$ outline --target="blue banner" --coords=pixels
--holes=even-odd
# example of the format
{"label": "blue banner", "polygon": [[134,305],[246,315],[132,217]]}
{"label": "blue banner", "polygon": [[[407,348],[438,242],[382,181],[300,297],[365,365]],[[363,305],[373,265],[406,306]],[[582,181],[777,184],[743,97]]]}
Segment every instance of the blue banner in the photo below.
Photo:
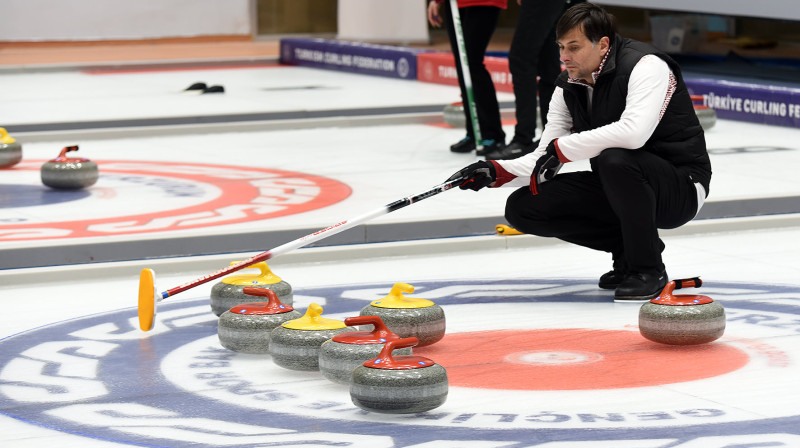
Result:
{"label": "blue banner", "polygon": [[685,81],[692,95],[703,95],[703,104],[715,110],[718,118],[781,126],[800,127],[800,88],[739,82],[708,78],[689,78]]}
{"label": "blue banner", "polygon": [[340,41],[316,38],[287,38],[281,40],[280,63],[290,65],[296,65],[396,78],[414,80],[417,76],[417,54],[428,51],[415,49],[365,43]]}

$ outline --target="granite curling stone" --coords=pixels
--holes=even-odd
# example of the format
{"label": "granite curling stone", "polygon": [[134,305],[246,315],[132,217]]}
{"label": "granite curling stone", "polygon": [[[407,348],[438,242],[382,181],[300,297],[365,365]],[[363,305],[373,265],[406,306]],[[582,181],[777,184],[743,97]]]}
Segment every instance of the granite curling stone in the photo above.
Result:
{"label": "granite curling stone", "polygon": [[19,163],[22,159],[22,148],[21,144],[8,134],[5,128],[0,127],[0,168],[10,167]]}
{"label": "granite curling stone", "polygon": [[707,106],[695,106],[694,108],[699,121],[704,131],[706,131],[714,127],[716,123],[717,119],[717,115],[714,109]]}
{"label": "granite curling stone", "polygon": [[[244,269],[254,268],[259,270],[259,274],[239,274],[226,277],[212,287],[210,295],[210,304],[213,314],[220,316],[234,306],[254,301],[242,291],[247,287],[253,287],[273,290],[284,305],[293,305],[293,291],[291,285],[272,272],[266,262],[258,262]],[[239,262],[231,262],[232,265]]]}
{"label": "granite curling stone", "polygon": [[[344,322],[347,326],[354,327],[362,325],[374,325],[373,331],[363,331],[340,333],[322,344],[319,354],[319,368],[324,377],[335,383],[344,384],[349,384],[352,378],[352,373],[354,369],[369,360],[378,357],[385,343],[401,338],[389,330],[379,316],[359,316],[346,318]],[[411,347],[397,349],[397,353],[403,355],[412,355]]]}
{"label": "granite curling stone", "polygon": [[717,119],[717,115],[714,109],[704,104],[704,99],[703,95],[691,95],[691,99],[693,103],[694,109],[703,130],[706,131],[712,128],[716,123]]}
{"label": "granite curling stone", "polygon": [[351,401],[360,408],[371,412],[400,414],[424,412],[436,408],[445,402],[448,392],[448,377],[444,367],[427,358],[416,356],[392,356],[392,350],[416,345],[416,338],[404,338],[386,343],[379,356],[354,369],[350,386]]}
{"label": "granite curling stone", "polygon": [[324,342],[338,334],[353,330],[346,326],[344,322],[337,320],[320,317],[324,309],[318,304],[312,302],[303,317],[285,322],[270,332],[269,350],[273,360],[277,365],[291,370],[312,371],[319,370],[319,355],[320,347]]}
{"label": "granite curling stone", "polygon": [[373,315],[381,318],[389,330],[393,332],[402,338],[417,337],[419,347],[430,345],[442,339],[445,333],[446,323],[443,309],[430,300],[407,297],[402,293],[413,293],[415,287],[404,283],[396,283],[386,297],[372,302],[361,310],[360,315]]}
{"label": "granite curling stone", "polygon": [[286,305],[280,302],[276,293],[272,290],[252,287],[245,287],[242,292],[252,298],[259,297],[266,297],[268,301],[246,303],[235,306],[221,315],[218,321],[218,335],[221,345],[230,350],[243,353],[260,354],[268,353],[270,336],[271,331],[286,321],[300,318],[301,314],[290,305]]}
{"label": "granite curling stone", "polygon": [[445,123],[453,127],[458,128],[466,128],[466,117],[464,109],[462,102],[456,102],[445,106],[443,111],[444,119]]}
{"label": "granite curling stone", "polygon": [[43,164],[40,169],[41,179],[44,185],[56,189],[61,189],[74,190],[89,187],[97,182],[99,175],[98,167],[96,163],[88,159],[82,158],[71,158],[66,156],[67,152],[78,151],[78,145],[66,147],[62,149],[58,157]]}
{"label": "granite curling stone", "polygon": [[721,337],[725,331],[726,321],[724,307],[707,296],[699,295],[672,295],[673,290],[688,287],[701,287],[702,281],[698,278],[671,281],[666,285],[661,295],[642,305],[639,312],[639,330],[643,337],[655,342],[673,345],[693,345],[711,342]]}

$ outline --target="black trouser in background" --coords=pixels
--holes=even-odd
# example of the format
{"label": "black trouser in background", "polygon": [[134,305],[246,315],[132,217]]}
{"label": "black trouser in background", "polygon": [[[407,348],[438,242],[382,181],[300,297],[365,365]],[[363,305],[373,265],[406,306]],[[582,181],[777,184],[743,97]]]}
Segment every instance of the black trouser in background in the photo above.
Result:
{"label": "black trouser in background", "polygon": [[660,255],[664,246],[658,235],[658,228],[676,228],[691,220],[697,212],[697,195],[695,187],[687,175],[679,171],[669,162],[647,151],[612,148],[603,151],[595,160],[593,171],[557,174],[552,180],[539,185],[539,195],[532,195],[528,187],[518,189],[508,197],[505,215],[509,223],[521,232],[547,237],[554,237],[582,246],[611,253],[615,261],[626,261],[629,272],[659,273],[665,269]]}
{"label": "black trouser in background", "polygon": [[[465,8],[459,8],[459,12],[467,57],[473,88],[474,100],[476,104],[478,120],[482,139],[491,139],[505,143],[505,134],[502,127],[498,103],[495,88],[490,75],[483,62],[488,45],[497,25],[500,8],[489,6],[472,6]],[[471,139],[474,135],[471,120],[468,109],[468,98],[464,83],[463,75],[458,57],[459,53],[454,29],[450,12],[449,1],[444,1],[447,29],[452,51],[456,59],[456,68],[467,121],[466,128],[467,134]]]}
{"label": "black trouser in background", "polygon": [[537,92],[541,111],[542,125],[546,124],[546,118],[552,96],[555,89],[555,81],[561,70],[560,56],[556,42],[555,27],[567,4],[564,0],[521,0],[517,26],[514,33],[508,56],[509,68],[512,78],[515,97],[516,121],[514,140],[526,145],[531,143],[534,138],[537,125]]}

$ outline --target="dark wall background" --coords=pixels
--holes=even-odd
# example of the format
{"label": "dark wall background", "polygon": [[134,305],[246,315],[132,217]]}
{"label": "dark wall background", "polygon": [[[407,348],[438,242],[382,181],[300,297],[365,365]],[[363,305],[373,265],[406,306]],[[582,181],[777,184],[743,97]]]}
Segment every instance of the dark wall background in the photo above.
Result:
{"label": "dark wall background", "polygon": [[[692,52],[711,54],[725,54],[732,50],[745,54],[760,51],[773,57],[800,58],[800,22],[719,15],[714,17],[729,25],[724,32],[712,32],[705,36],[700,48],[693,48]],[[337,0],[257,0],[257,27],[259,35],[312,34],[334,37],[337,31]],[[679,12],[640,9],[636,8],[605,6],[617,17],[620,30],[624,35],[646,41],[651,39],[651,19],[656,16],[683,15]],[[498,48],[504,48],[516,26],[519,8],[515,0],[509,0],[508,9],[501,13],[497,32]],[[431,29],[432,44],[442,39],[443,33],[439,30]],[[694,16],[705,17],[699,14],[690,14]],[[393,0],[374,0],[379,1],[397,1]]]}

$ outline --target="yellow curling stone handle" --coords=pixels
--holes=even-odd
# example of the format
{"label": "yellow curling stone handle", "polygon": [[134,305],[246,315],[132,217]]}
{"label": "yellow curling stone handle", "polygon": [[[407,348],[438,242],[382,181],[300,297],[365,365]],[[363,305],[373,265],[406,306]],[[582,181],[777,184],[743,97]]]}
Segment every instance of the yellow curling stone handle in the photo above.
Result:
{"label": "yellow curling stone handle", "polygon": [[370,302],[372,306],[382,308],[409,309],[430,307],[436,305],[432,301],[424,299],[414,298],[404,296],[403,293],[414,293],[414,286],[404,283],[395,283],[387,297]]}
{"label": "yellow curling stone handle", "polygon": [[[258,262],[244,269],[256,268],[260,270],[260,274],[245,274],[233,275],[222,279],[222,283],[241,286],[246,285],[250,286],[255,285],[276,284],[283,280],[272,272],[266,262]],[[238,260],[230,263],[232,265],[239,263]]]}
{"label": "yellow curling stone handle", "polygon": [[343,322],[338,320],[320,317],[324,309],[317,303],[312,303],[309,306],[304,316],[300,318],[288,321],[282,324],[283,328],[302,330],[330,330],[344,328],[348,326]]}
{"label": "yellow curling stone handle", "polygon": [[9,135],[5,128],[0,127],[0,143],[5,144],[11,144],[17,141],[14,138]]}

